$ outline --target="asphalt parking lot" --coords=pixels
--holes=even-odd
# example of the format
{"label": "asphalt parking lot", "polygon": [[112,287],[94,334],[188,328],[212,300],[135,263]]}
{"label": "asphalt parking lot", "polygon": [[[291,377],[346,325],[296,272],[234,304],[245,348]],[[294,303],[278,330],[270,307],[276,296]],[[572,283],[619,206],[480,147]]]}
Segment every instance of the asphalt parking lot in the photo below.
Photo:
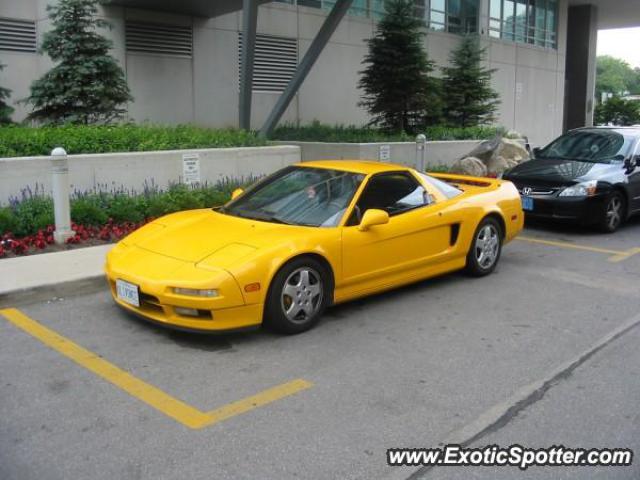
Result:
{"label": "asphalt parking lot", "polygon": [[640,451],[640,349],[640,315],[640,220],[635,220],[612,236],[581,229],[529,224],[522,237],[506,247],[496,273],[480,280],[454,274],[330,309],[316,329],[290,338],[263,331],[214,337],[172,332],[143,323],[121,312],[111,301],[107,289],[68,292],[61,298],[40,298],[3,305],[0,322],[0,479],[254,479],[547,478],[640,478],[640,467],[576,468],[537,467],[523,473],[513,468],[391,468],[385,462],[388,447],[434,447],[454,439],[475,445],[520,443],[528,446],[625,447]]}

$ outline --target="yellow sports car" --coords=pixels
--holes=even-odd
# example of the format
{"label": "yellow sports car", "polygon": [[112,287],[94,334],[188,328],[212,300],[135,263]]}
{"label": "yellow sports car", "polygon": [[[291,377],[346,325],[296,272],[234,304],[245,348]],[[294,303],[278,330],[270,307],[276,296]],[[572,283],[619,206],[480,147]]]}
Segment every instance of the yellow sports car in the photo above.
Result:
{"label": "yellow sports car", "polygon": [[283,333],[300,333],[315,325],[326,307],[463,268],[480,277],[494,271],[503,246],[522,230],[524,217],[519,194],[511,182],[445,174],[428,175],[399,165],[359,161],[313,161],[289,166],[261,180],[246,191],[236,190],[231,201],[222,207],[175,213],[151,222],[119,242],[108,255],[105,269],[114,299],[120,306],[149,320],[179,329],[214,332],[244,329],[265,324]]}

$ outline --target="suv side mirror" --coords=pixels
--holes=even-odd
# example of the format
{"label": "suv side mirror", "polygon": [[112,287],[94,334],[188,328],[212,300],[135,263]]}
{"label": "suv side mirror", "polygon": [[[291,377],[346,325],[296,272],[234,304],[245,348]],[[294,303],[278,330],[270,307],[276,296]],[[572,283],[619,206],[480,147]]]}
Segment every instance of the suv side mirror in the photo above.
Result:
{"label": "suv side mirror", "polygon": [[367,231],[372,227],[376,225],[380,225],[389,223],[389,216],[387,212],[382,210],[376,209],[368,209],[364,214],[360,223],[358,227],[359,231]]}
{"label": "suv side mirror", "polygon": [[534,147],[532,151],[533,153],[533,158],[536,158],[542,149],[539,147]]}
{"label": "suv side mirror", "polygon": [[231,195],[231,199],[233,200],[235,199],[244,193],[244,191],[242,188],[238,188],[234,190]]}

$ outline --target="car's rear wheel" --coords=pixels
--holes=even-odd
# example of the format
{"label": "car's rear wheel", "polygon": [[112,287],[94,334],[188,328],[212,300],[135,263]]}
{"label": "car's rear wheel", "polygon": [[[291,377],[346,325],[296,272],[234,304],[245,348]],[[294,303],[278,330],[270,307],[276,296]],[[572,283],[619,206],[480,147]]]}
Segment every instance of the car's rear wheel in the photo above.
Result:
{"label": "car's rear wheel", "polygon": [[608,197],[605,202],[605,206],[602,219],[601,220],[599,226],[602,231],[606,233],[613,233],[620,227],[624,220],[626,213],[626,206],[624,196],[619,192],[614,190]]}
{"label": "car's rear wheel", "polygon": [[469,251],[467,256],[466,269],[469,274],[473,276],[479,277],[490,274],[495,268],[500,257],[502,245],[502,229],[498,221],[492,217],[488,217],[483,220],[477,228]]}
{"label": "car's rear wheel", "polygon": [[265,322],[267,326],[281,333],[290,334],[300,333],[313,327],[318,321],[325,309],[331,296],[331,278],[325,267],[318,261],[310,257],[301,257],[286,264],[275,276],[270,287],[265,312]]}

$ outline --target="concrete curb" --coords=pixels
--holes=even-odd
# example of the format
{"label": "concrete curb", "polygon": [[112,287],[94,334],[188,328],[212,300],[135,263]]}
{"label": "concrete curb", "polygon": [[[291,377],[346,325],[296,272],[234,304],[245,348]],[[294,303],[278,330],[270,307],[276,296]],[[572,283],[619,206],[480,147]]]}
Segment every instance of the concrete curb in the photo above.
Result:
{"label": "concrete curb", "polygon": [[113,243],[94,247],[81,248],[67,251],[13,258],[0,260],[0,303],[4,303],[45,291],[57,291],[64,287],[68,289],[68,285],[81,284],[104,278],[103,268],[107,252],[113,247]]}

